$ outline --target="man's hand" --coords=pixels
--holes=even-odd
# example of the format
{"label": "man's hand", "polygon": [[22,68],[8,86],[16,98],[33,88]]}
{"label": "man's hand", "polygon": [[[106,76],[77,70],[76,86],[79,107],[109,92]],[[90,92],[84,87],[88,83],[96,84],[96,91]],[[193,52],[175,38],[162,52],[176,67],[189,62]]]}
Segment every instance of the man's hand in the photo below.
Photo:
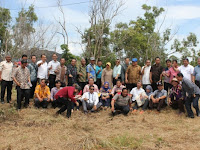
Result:
{"label": "man's hand", "polygon": [[21,86],[21,85],[18,81],[17,84],[16,82],[17,86]]}
{"label": "man's hand", "polygon": [[195,98],[196,96],[194,93],[193,97]]}
{"label": "man's hand", "polygon": [[77,102],[75,103],[78,108],[79,104],[79,103]]}
{"label": "man's hand", "polygon": [[116,76],[115,78],[117,81],[118,77],[118,76]]}
{"label": "man's hand", "polygon": [[93,107],[93,110],[97,110],[97,108],[95,104]]}
{"label": "man's hand", "polygon": [[48,98],[47,102],[48,102],[52,101]]}
{"label": "man's hand", "polygon": [[150,82],[153,83],[152,79],[150,79]]}
{"label": "man's hand", "polygon": [[87,101],[89,99],[85,98],[84,97],[84,101]]}
{"label": "man's hand", "polygon": [[83,76],[83,74],[81,73],[79,73],[79,76]]}
{"label": "man's hand", "polygon": [[69,76],[71,79],[73,77],[70,73]]}
{"label": "man's hand", "polygon": [[1,75],[0,77],[0,81],[2,81]]}
{"label": "man's hand", "polygon": [[114,107],[112,107],[111,110],[113,113],[115,111]]}
{"label": "man's hand", "polygon": [[106,100],[106,96],[105,98],[103,95],[102,100]]}
{"label": "man's hand", "polygon": [[52,64],[51,67],[48,69],[51,70],[52,68]]}
{"label": "man's hand", "polygon": [[38,98],[41,103],[43,100],[42,98]]}
{"label": "man's hand", "polygon": [[125,83],[128,83],[128,80],[126,78]]}

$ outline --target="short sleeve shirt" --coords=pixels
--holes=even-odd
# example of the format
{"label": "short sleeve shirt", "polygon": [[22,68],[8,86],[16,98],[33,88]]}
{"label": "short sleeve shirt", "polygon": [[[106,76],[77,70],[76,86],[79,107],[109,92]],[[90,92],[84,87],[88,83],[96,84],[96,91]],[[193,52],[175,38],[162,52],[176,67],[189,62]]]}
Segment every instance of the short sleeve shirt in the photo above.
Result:
{"label": "short sleeve shirt", "polygon": [[128,95],[125,97],[124,98],[121,94],[117,94],[112,98],[114,99],[116,104],[120,106],[127,106],[130,102],[131,104],[131,99]]}
{"label": "short sleeve shirt", "polygon": [[37,93],[40,97],[41,98],[48,98],[48,97],[51,93],[50,94],[50,90],[48,86],[46,86],[43,88],[39,85],[37,85],[35,89],[35,95]]}
{"label": "short sleeve shirt", "polygon": [[86,70],[88,74],[89,72],[89,76],[94,79],[95,83],[96,81],[96,71],[95,70],[96,66],[91,64],[88,64]]}
{"label": "short sleeve shirt", "polygon": [[196,66],[194,69],[194,74],[192,74],[196,77],[195,78],[196,81],[200,81],[200,66]]}
{"label": "short sleeve shirt", "polygon": [[178,70],[182,73],[184,77],[191,81],[191,75],[193,75],[194,71],[194,67],[188,64],[189,65],[185,66],[183,65],[178,68]]}
{"label": "short sleeve shirt", "polygon": [[154,91],[154,93],[152,95],[156,98],[163,97],[161,96],[166,96],[167,98],[167,91],[163,89],[164,90],[159,91],[159,90]]}
{"label": "short sleeve shirt", "polygon": [[151,68],[150,72],[152,73],[152,81],[155,83],[159,81],[160,79],[160,75],[161,75],[163,71],[163,67],[160,65],[158,65],[154,64]]}

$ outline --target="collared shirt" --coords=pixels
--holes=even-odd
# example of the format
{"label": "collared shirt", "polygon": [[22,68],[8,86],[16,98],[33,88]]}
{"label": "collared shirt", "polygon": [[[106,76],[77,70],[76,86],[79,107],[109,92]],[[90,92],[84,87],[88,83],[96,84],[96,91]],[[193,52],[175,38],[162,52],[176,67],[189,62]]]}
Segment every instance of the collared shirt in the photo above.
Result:
{"label": "collared shirt", "polygon": [[[89,92],[89,86],[91,85],[88,84],[86,85],[85,86],[83,92],[84,93]],[[98,87],[96,84],[93,84],[94,88],[94,92],[98,92],[97,93],[99,92]]]}
{"label": "collared shirt", "polygon": [[193,75],[195,76],[195,80],[198,81],[200,81],[200,66],[198,65],[194,68],[194,72]]}
{"label": "collared shirt", "polygon": [[141,67],[138,65],[135,66],[131,65],[127,68],[127,71],[126,72],[128,77],[126,78],[128,78],[128,82],[129,84],[136,83],[140,80],[141,71]]}
{"label": "collared shirt", "polygon": [[161,91],[159,90],[154,91],[152,95],[155,97],[153,98],[159,98],[163,96],[166,96],[165,101],[167,98],[167,91],[163,89]]}
{"label": "collared shirt", "polygon": [[59,80],[64,83],[66,82],[66,81],[67,67],[65,65],[61,66],[59,65],[56,70],[57,71],[56,76],[56,80]]}
{"label": "collared shirt", "polygon": [[8,81],[12,81],[12,77],[13,63],[10,61],[11,62],[3,61],[0,63],[0,71],[2,72],[1,76],[2,80]]}
{"label": "collared shirt", "polygon": [[116,104],[120,106],[127,106],[130,102],[131,104],[131,97],[127,95],[128,96],[124,97],[120,94],[116,94],[113,98],[114,99]]}
{"label": "collared shirt", "polygon": [[20,66],[15,70],[14,74],[13,72],[13,77],[15,77],[18,83],[19,81],[20,85],[20,88],[23,89],[30,89],[30,87],[28,83],[29,81],[30,76],[30,72],[28,68],[27,67],[23,68]]}
{"label": "collared shirt", "polygon": [[82,64],[78,69],[78,74],[81,73],[82,75],[81,77],[79,74],[78,78],[78,81],[81,82],[86,82],[87,76],[86,70],[86,66],[82,66]]}
{"label": "collared shirt", "polygon": [[[68,80],[69,84],[72,85],[75,83],[77,83],[77,70],[76,66],[74,66],[70,64],[70,66],[69,64],[67,68]],[[69,77],[70,73],[73,77]]]}
{"label": "collared shirt", "polygon": [[196,84],[189,80],[185,77],[184,76],[182,82],[182,86],[183,96],[186,97],[186,96],[191,97],[195,94],[198,95],[200,95],[200,90],[198,86]]}
{"label": "collared shirt", "polygon": [[186,66],[183,65],[178,68],[178,70],[182,73],[184,77],[191,81],[192,81],[191,76],[192,74],[193,76],[194,71],[194,67],[189,64]]}
{"label": "collared shirt", "polygon": [[123,66],[122,64],[121,71],[121,79],[123,83],[125,80],[125,74],[127,69],[129,65],[124,64]]}
{"label": "collared shirt", "polygon": [[[46,61],[45,63],[41,64],[38,68],[37,78],[42,79],[47,79],[48,77],[48,66]],[[36,63],[37,65],[43,62],[42,61],[41,59],[40,61],[39,61]]]}
{"label": "collared shirt", "polygon": [[89,93],[91,92],[87,92],[83,94],[82,98],[83,102],[85,97],[86,98],[89,100],[86,101],[87,103],[97,105],[99,101],[98,93],[97,92]]}
{"label": "collared shirt", "polygon": [[[58,68],[56,67],[60,66],[60,62],[52,60],[52,62],[51,60],[48,64],[48,69],[51,69],[49,70],[49,74],[55,75],[55,72],[54,71]],[[52,65],[52,69],[49,68],[51,68]]]}
{"label": "collared shirt", "polygon": [[27,67],[29,69],[30,73],[30,77],[31,81],[37,81],[37,72],[38,68],[36,64],[37,63],[29,63]]}
{"label": "collared shirt", "polygon": [[134,96],[132,96],[132,101],[136,101],[136,97],[143,93],[145,93],[145,92],[143,88],[138,89],[137,87],[136,87],[132,89],[130,93],[130,94]]}
{"label": "collared shirt", "polygon": [[[99,66],[96,66],[96,78],[101,79],[101,76],[102,76],[102,70],[103,70],[102,66],[99,67]],[[99,73],[98,72],[101,69],[101,71]],[[97,73],[98,73],[98,74]]]}
{"label": "collared shirt", "polygon": [[160,75],[161,75],[163,71],[163,67],[160,65],[158,65],[154,64],[151,68],[150,72],[152,73],[152,80],[155,84],[156,83],[160,80]]}
{"label": "collared shirt", "polygon": [[36,93],[40,96],[38,97],[45,99],[43,98],[48,98],[49,95],[50,97],[51,92],[50,94],[50,90],[48,86],[42,87],[40,86],[42,85],[37,85],[35,89],[35,93],[34,91],[35,95]]}
{"label": "collared shirt", "polygon": [[146,85],[151,84],[150,79],[150,74],[151,66],[147,66],[145,69],[143,65],[141,72],[144,70],[144,73],[142,77],[142,84]]}
{"label": "collared shirt", "polygon": [[111,93],[112,94],[116,94],[118,90],[119,91],[120,91],[121,94],[123,88],[124,88],[126,87],[122,85],[119,87],[116,86],[118,85],[115,85],[112,90]]}
{"label": "collared shirt", "polygon": [[[168,72],[168,73],[170,80],[170,84],[172,80],[172,79],[176,77],[179,72],[178,70],[174,70],[174,69],[175,68],[171,67]],[[178,69],[177,67],[176,69]]]}
{"label": "collared shirt", "polygon": [[54,100],[55,100],[55,97],[54,97],[58,91],[62,89],[62,88],[61,86],[59,90],[57,87],[55,87],[51,89],[51,99]]}
{"label": "collared shirt", "polygon": [[86,72],[89,73],[89,77],[91,77],[95,80],[93,81],[96,82],[96,71],[95,70],[96,66],[91,64],[88,64],[86,68]]}
{"label": "collared shirt", "polygon": [[113,69],[113,78],[114,78],[119,74],[118,78],[119,77],[121,77],[121,65],[116,66],[116,64]]}

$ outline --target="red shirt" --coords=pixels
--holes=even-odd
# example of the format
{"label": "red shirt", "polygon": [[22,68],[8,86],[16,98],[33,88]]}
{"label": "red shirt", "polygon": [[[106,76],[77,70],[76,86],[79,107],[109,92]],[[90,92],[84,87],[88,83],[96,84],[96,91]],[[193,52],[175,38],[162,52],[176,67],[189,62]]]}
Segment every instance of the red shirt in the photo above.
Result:
{"label": "red shirt", "polygon": [[[54,97],[56,98],[54,99],[58,99],[59,97],[61,98],[64,97],[62,98],[67,98],[71,99],[72,102],[76,102],[76,99],[73,97],[75,97],[74,93],[75,87],[69,86],[67,87],[65,87],[58,91]],[[81,92],[77,95],[81,95],[82,93],[82,91],[79,91]]]}

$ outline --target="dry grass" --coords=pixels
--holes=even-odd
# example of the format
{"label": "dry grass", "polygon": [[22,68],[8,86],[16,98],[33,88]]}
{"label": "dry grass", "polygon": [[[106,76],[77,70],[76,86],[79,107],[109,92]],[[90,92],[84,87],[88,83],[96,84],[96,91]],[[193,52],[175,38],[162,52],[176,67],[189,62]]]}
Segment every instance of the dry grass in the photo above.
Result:
{"label": "dry grass", "polygon": [[184,116],[180,117],[176,115],[176,112],[170,109],[164,110],[161,114],[157,114],[154,112],[146,112],[142,115],[138,114],[130,114],[126,117],[122,115],[115,116],[114,118],[110,116],[110,111],[108,110],[86,116],[80,112],[75,111],[72,115],[72,119],[68,119],[63,115],[55,117],[55,113],[58,109],[35,109],[31,103],[31,107],[27,109],[22,109],[22,112],[17,112],[14,108],[13,104],[0,104],[0,150],[39,150],[47,149],[50,150],[64,150],[97,149],[106,150],[115,149],[119,150],[123,149],[127,150],[131,149],[146,150],[156,150],[160,149],[167,150],[184,150],[189,149],[196,150],[200,149],[200,118],[189,119]]}

